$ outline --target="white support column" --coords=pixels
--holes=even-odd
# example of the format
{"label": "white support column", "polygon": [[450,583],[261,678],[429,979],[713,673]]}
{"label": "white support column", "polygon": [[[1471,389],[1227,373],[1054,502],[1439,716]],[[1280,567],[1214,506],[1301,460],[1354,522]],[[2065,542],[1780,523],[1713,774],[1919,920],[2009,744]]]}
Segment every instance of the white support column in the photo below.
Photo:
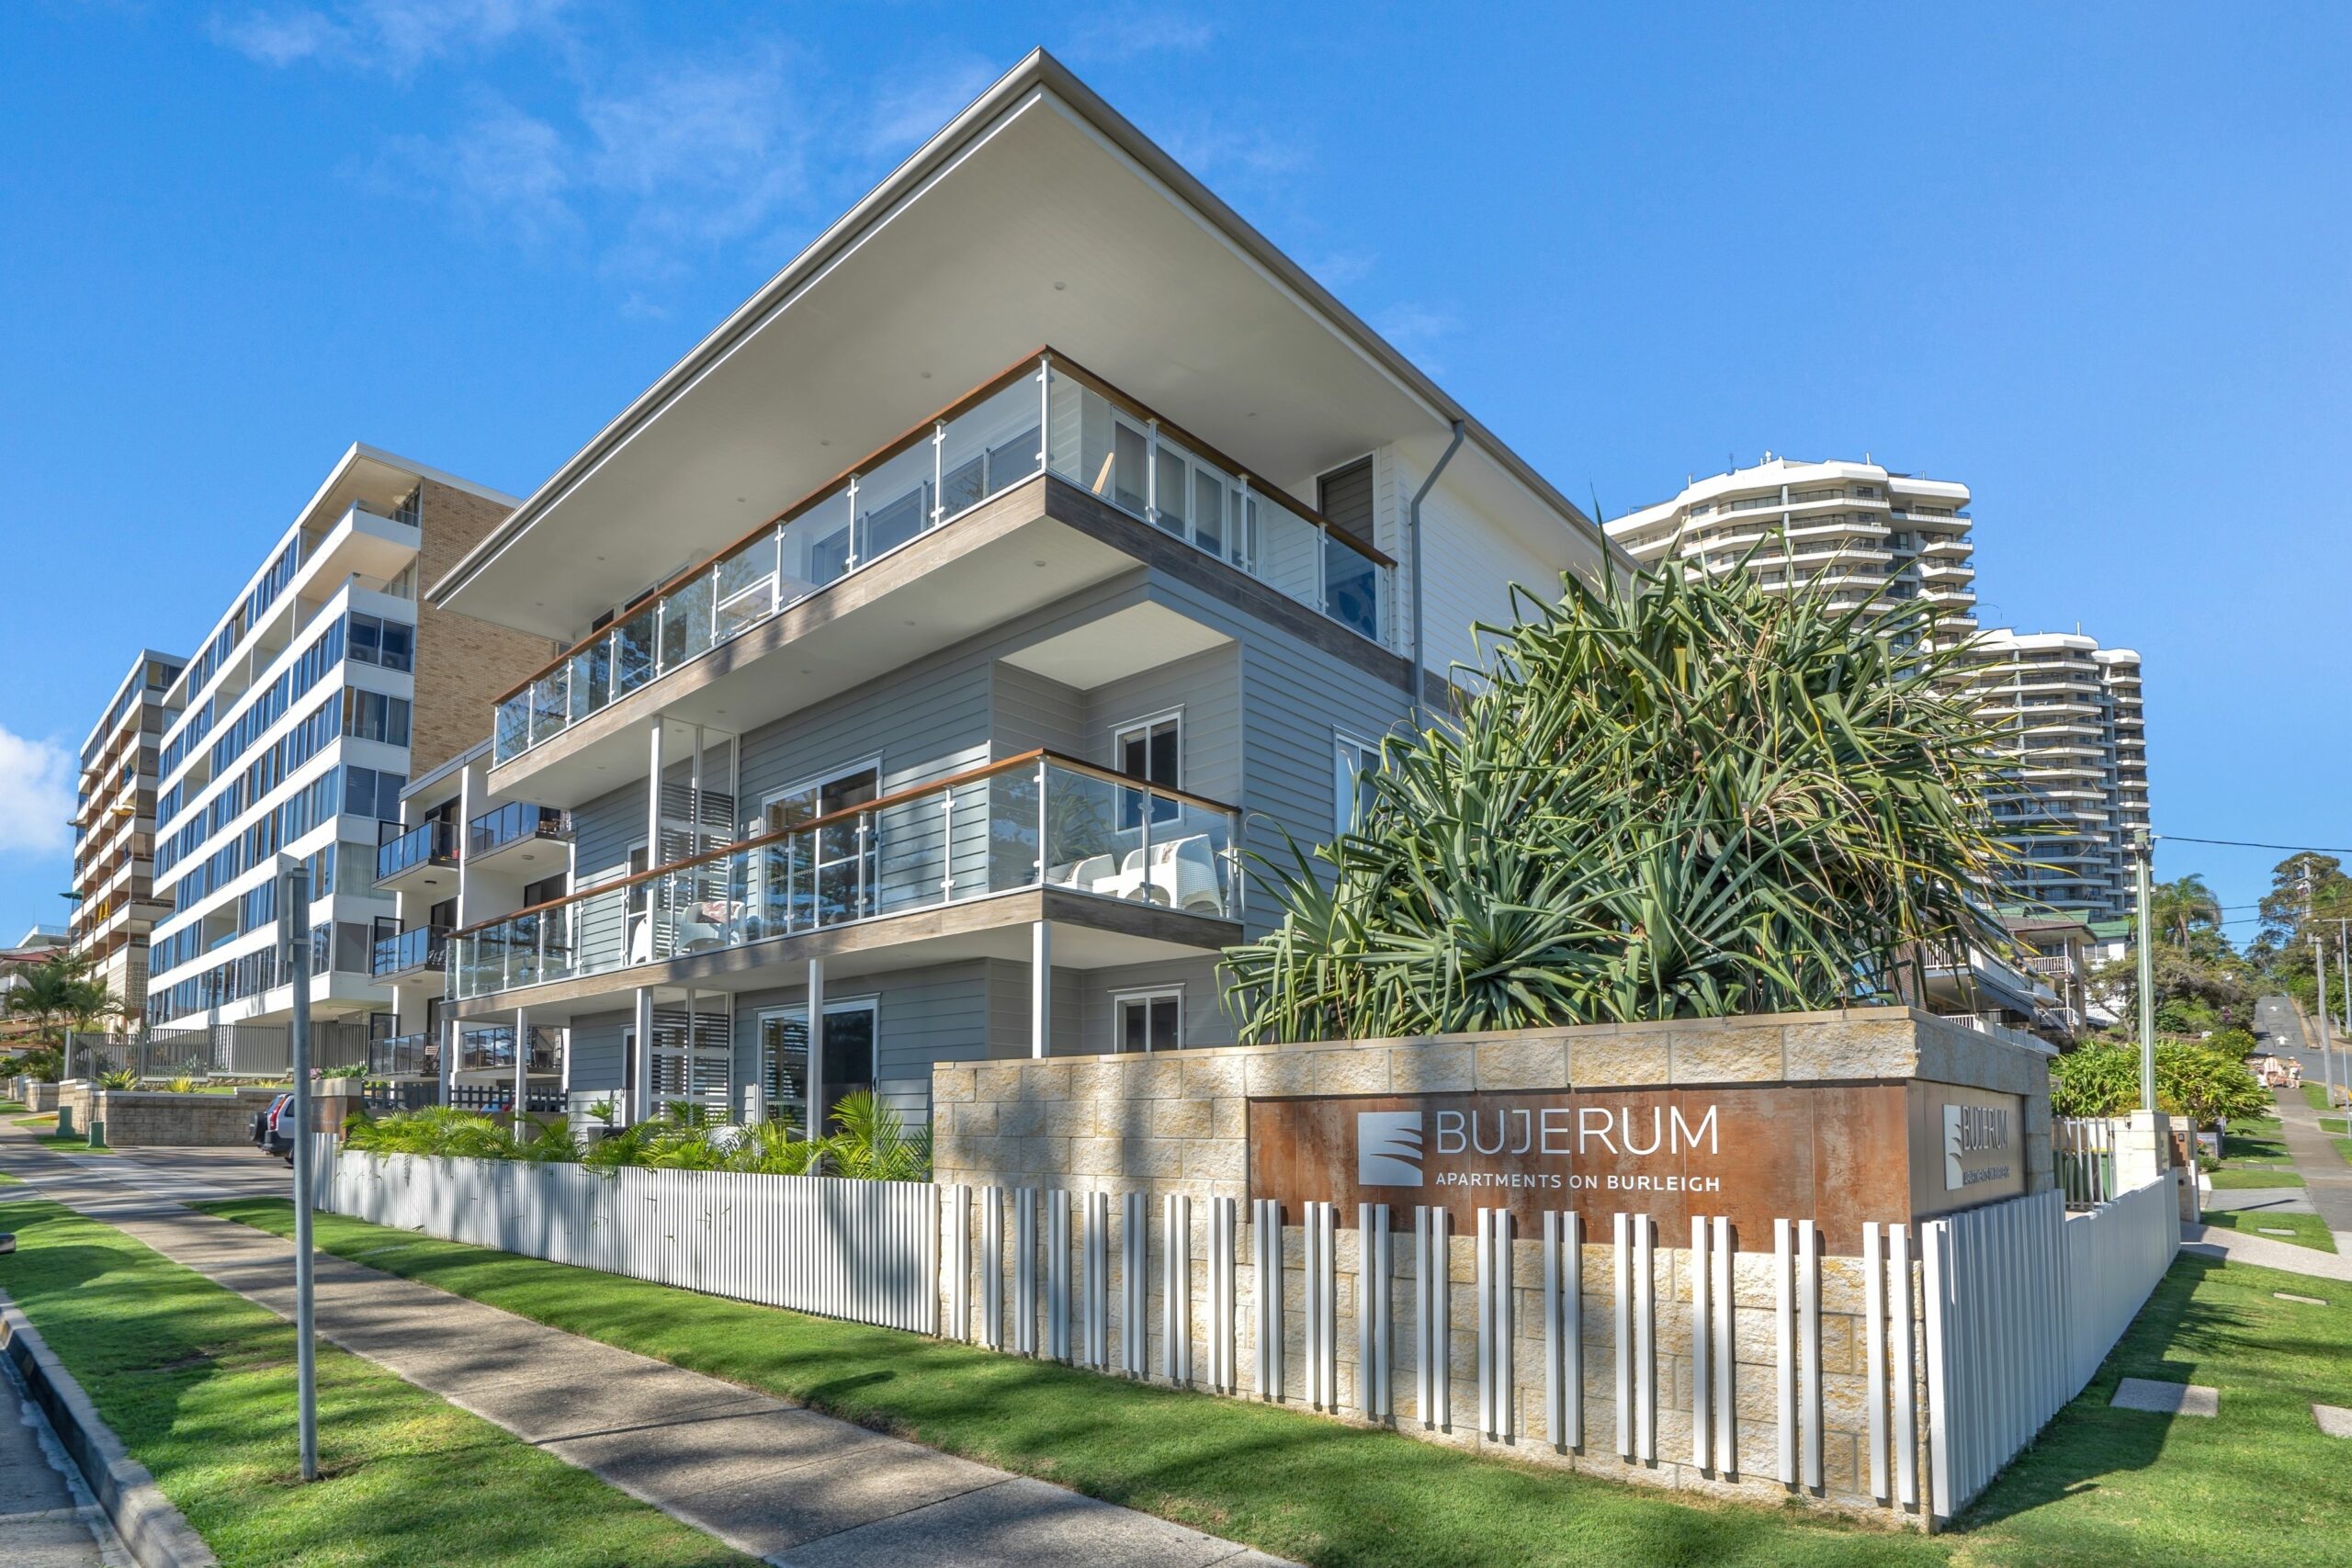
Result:
{"label": "white support column", "polygon": [[822,1075],[822,1043],[824,1031],[825,977],[824,960],[820,956],[807,961],[807,1057],[804,1079],[804,1134],[812,1138],[822,1135],[825,1112],[824,1088]]}
{"label": "white support column", "polygon": [[446,1106],[451,1103],[454,1091],[454,1079],[461,1034],[461,1024],[454,1013],[444,1019],[438,1071],[439,1103]]}
{"label": "white support column", "polygon": [[654,992],[650,987],[639,987],[634,992],[634,1084],[628,1113],[630,1124],[641,1123],[650,1118],[652,1102],[651,1081],[654,1025]]}
{"label": "white support column", "polygon": [[527,1076],[529,1049],[529,1028],[527,1009],[516,1008],[514,1020],[514,1095],[512,1109],[512,1130],[514,1140],[518,1144],[526,1141]]}
{"label": "white support column", "polygon": [[649,724],[648,859],[648,870],[659,863],[662,818],[662,790],[665,763],[665,739],[663,720],[658,715]]}
{"label": "white support column", "polygon": [[1041,919],[1033,923],[1031,950],[1032,1014],[1032,1057],[1042,1059],[1051,1055],[1051,954],[1052,936],[1050,921]]}

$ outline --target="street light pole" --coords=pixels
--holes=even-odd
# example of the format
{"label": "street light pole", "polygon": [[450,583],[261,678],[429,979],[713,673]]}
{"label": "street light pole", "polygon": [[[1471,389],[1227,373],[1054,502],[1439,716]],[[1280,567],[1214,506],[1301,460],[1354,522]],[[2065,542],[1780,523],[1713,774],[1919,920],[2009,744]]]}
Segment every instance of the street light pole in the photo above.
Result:
{"label": "street light pole", "polygon": [[2153,1115],[2157,1110],[2154,1059],[2154,1016],[2152,928],[2152,834],[2143,828],[2136,833],[2137,982],[2143,1108]]}
{"label": "street light pole", "polygon": [[289,1028],[293,1088],[291,1102],[295,1247],[298,1395],[300,1474],[305,1482],[318,1480],[313,1296],[314,1285],[312,1235],[312,1098],[311,1089],[311,974],[309,925],[310,877],[300,860],[280,855],[277,891],[280,937],[293,986]]}
{"label": "street light pole", "polygon": [[2312,940],[2314,953],[2322,1039],[2323,1070],[2328,1104],[2334,1104],[2335,1082],[2331,1021],[2328,1009],[2326,977],[2324,968],[2324,943],[2314,934]]}

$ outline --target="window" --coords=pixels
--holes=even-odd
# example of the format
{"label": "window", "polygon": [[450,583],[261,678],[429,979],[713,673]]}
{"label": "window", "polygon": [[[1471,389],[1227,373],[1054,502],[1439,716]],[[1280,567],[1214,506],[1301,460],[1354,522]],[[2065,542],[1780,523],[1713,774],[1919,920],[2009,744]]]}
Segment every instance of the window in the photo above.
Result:
{"label": "window", "polygon": [[1317,511],[1333,525],[1366,546],[1375,545],[1375,502],[1373,459],[1369,456],[1317,478]]}
{"label": "window", "polygon": [[[1182,711],[1138,720],[1116,728],[1114,738],[1114,768],[1123,775],[1170,789],[1182,789]],[[1178,802],[1170,798],[1123,791],[1119,809],[1122,830],[1141,826],[1146,797],[1151,800],[1150,820],[1156,824],[1174,819],[1179,813]]]}
{"label": "window", "polygon": [[1114,1026],[1112,1048],[1116,1053],[1147,1052],[1177,1048],[1182,1043],[1182,987],[1168,987],[1155,990],[1114,995]]}
{"label": "window", "polygon": [[1381,766],[1380,746],[1335,730],[1334,759],[1334,831],[1351,832],[1364,820],[1376,794],[1371,777]]}
{"label": "window", "polygon": [[[877,1000],[869,998],[826,1003],[822,1071],[828,1131],[838,1125],[833,1113],[842,1099],[851,1093],[872,1090],[878,1077]],[[763,1012],[758,1017],[761,1049],[760,1079],[771,1115],[806,1126],[805,1080],[808,1052],[807,1009],[804,1005]]]}
{"label": "window", "polygon": [[355,738],[406,747],[410,740],[411,705],[408,700],[353,687],[345,691],[345,733]]}
{"label": "window", "polygon": [[[859,816],[840,816],[877,798],[881,793],[881,770],[878,758],[805,783],[769,797],[763,809],[766,831],[786,831],[822,818],[836,818],[817,829],[809,850],[792,858],[809,867],[804,886],[798,874],[789,893],[797,918],[813,918],[820,924],[866,914],[878,881],[875,842]],[[807,901],[814,897],[813,911]]]}

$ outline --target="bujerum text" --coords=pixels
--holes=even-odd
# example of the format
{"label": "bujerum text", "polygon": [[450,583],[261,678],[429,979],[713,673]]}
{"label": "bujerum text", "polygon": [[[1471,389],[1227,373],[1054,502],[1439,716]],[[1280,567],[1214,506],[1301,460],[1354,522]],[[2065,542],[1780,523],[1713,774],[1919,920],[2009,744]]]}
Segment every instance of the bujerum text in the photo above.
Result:
{"label": "bujerum text", "polygon": [[1717,1110],[1710,1106],[1693,1125],[1686,1121],[1680,1106],[1651,1107],[1645,1121],[1630,1109],[1552,1107],[1493,1111],[1442,1110],[1436,1111],[1436,1154],[1580,1156],[1594,1147],[1617,1155],[1649,1156],[1662,1151],[1717,1153]]}

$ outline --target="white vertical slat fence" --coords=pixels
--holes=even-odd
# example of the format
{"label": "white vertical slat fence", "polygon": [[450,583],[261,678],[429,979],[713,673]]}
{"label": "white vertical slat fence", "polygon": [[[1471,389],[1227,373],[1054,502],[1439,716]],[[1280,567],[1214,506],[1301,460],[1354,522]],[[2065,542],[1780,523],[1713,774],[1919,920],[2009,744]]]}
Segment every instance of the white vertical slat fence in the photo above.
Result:
{"label": "white vertical slat fence", "polygon": [[[2180,1245],[2177,1177],[2170,1175],[2086,1212],[2069,1213],[2059,1190],[2015,1199],[1926,1223],[1919,1229],[1924,1270],[1930,1506],[1937,1520],[1948,1520],[1975,1498],[2053,1415],[2087,1384],[2170,1265]],[[1898,1426],[1910,1417],[1898,1406]]]}
{"label": "white vertical slat fence", "polygon": [[928,1183],[888,1183],[841,1179],[628,1168],[603,1175],[575,1165],[376,1156],[335,1148],[336,1139],[322,1136],[317,1187],[323,1209],[387,1226],[723,1296],[917,1332],[938,1332],[936,1188]]}

